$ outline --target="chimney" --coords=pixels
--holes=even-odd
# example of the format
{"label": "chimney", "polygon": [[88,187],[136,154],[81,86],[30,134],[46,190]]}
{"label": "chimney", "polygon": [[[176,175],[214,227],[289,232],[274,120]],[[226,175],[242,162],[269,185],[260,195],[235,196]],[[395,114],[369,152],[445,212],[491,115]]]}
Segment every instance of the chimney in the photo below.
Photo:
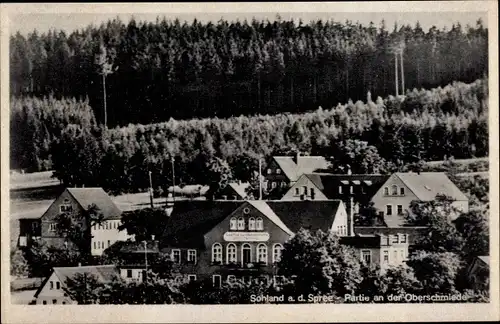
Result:
{"label": "chimney", "polygon": [[78,264],[78,267],[81,267],[82,265],[80,261]]}
{"label": "chimney", "polygon": [[352,195],[349,199],[349,204],[347,214],[348,212],[347,218],[347,222],[348,230],[347,235],[350,236],[354,236],[354,220],[353,222],[354,214],[354,204]]}

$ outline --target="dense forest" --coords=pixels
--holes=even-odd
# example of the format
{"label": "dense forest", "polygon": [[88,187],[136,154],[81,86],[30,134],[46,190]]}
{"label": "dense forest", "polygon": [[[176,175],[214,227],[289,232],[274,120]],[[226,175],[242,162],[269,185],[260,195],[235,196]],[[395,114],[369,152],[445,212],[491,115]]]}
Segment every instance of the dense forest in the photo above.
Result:
{"label": "dense forest", "polygon": [[354,144],[364,143],[392,166],[387,171],[395,171],[413,162],[458,158],[483,157],[488,155],[488,79],[480,79],[468,84],[457,82],[441,88],[408,91],[406,96],[379,98],[373,99],[368,92],[365,101],[349,102],[330,109],[322,109],[300,114],[285,114],[180,120],[171,119],[167,122],[145,125],[137,124],[109,129],[97,125],[88,103],[69,100],[43,99],[13,99],[11,103],[11,165],[33,170],[54,169],[58,177],[68,185],[101,186],[115,193],[139,191],[148,187],[148,171],[152,171],[154,185],[164,187],[171,184],[171,157],[175,159],[176,184],[209,183],[209,169],[213,163],[229,167],[233,177],[248,182],[258,165],[258,157],[268,158],[274,154],[285,154],[295,151],[305,154],[331,156],[340,145],[348,140],[357,140]]}
{"label": "dense forest", "polygon": [[[168,21],[160,18],[154,23],[131,20],[127,23],[115,19],[99,26],[92,26],[67,34],[63,31],[52,31],[41,34],[35,31],[25,37],[19,33],[10,37],[10,87],[12,96],[19,97],[33,96],[39,97],[72,98],[87,102],[93,109],[98,122],[110,126],[164,122],[171,118],[180,119],[306,112],[321,106],[329,108],[349,100],[365,100],[368,90],[376,98],[423,88],[429,89],[457,81],[469,83],[484,76],[488,69],[487,51],[488,31],[479,20],[475,26],[453,25],[449,30],[432,27],[426,33],[418,23],[414,26],[388,26],[382,21],[379,26],[372,24],[365,26],[348,21],[341,23],[332,20],[307,23],[281,20],[279,16],[273,21],[219,21],[215,23]],[[396,80],[396,69],[405,76]],[[149,126],[148,129],[168,126]],[[281,116],[277,120],[290,118]]]}

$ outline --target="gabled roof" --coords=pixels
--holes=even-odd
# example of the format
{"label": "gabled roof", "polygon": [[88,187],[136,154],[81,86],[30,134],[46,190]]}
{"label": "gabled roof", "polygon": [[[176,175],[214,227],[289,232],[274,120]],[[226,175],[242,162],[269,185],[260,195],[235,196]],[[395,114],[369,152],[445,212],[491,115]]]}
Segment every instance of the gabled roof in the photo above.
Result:
{"label": "gabled roof", "polygon": [[415,173],[409,172],[411,173],[395,173],[396,176],[400,178],[403,183],[416,195],[419,200],[426,201],[434,200],[437,194],[442,194],[449,196],[456,201],[468,201],[468,199],[453,182],[449,179],[445,173],[441,172],[427,172]]}
{"label": "gabled roof", "polygon": [[307,173],[311,173],[317,170],[323,170],[328,168],[330,164],[324,157],[320,156],[300,156],[296,157],[286,156],[274,156],[273,158],[290,181],[296,181],[302,174]]}
{"label": "gabled roof", "polygon": [[478,256],[477,258],[483,262],[487,265],[489,266],[489,256]]}
{"label": "gabled roof", "polygon": [[81,206],[85,210],[87,211],[90,205],[95,204],[99,208],[103,215],[105,219],[113,219],[120,218],[122,212],[114,203],[111,199],[109,195],[101,188],[68,188],[66,189]]}
{"label": "gabled roof", "polygon": [[326,232],[331,228],[338,210],[342,203],[340,200],[311,201],[253,201],[191,201],[177,202],[162,236],[162,244],[181,246],[188,248],[203,247],[204,242],[203,235],[208,232],[237,209],[247,203],[255,208],[287,233],[291,235],[296,232],[302,227],[313,230],[321,229]]}
{"label": "gabled roof", "polygon": [[389,175],[367,174],[340,174],[318,173],[309,173],[302,175],[309,179],[328,199],[339,199],[344,198],[344,194],[339,194],[339,186],[348,184],[357,185],[363,185],[366,195],[373,196],[376,192],[387,180],[390,176]]}
{"label": "gabled roof", "polygon": [[268,218],[276,225],[282,229],[285,232],[290,235],[293,235],[293,233],[283,222],[275,213],[265,201],[262,201],[256,200],[254,201],[249,201],[248,203],[250,204],[258,210],[264,215]]}
{"label": "gabled roof", "polygon": [[267,201],[266,203],[291,231],[295,233],[302,227],[314,231],[320,229],[325,232],[331,228],[338,210],[342,203],[340,200],[308,201],[283,201]]}
{"label": "gabled roof", "polygon": [[36,298],[42,290],[51,276],[55,273],[62,285],[66,285],[66,281],[73,278],[75,275],[80,274],[88,273],[93,275],[97,278],[98,282],[105,283],[109,283],[117,280],[121,280],[117,267],[114,265],[97,265],[93,266],[66,267],[54,267],[52,273],[48,276],[44,282],[37,291],[34,296]]}
{"label": "gabled roof", "polygon": [[246,192],[246,189],[251,185],[248,183],[242,183],[233,182],[228,184],[228,186],[234,190],[240,197],[240,198],[244,198],[248,196]]}

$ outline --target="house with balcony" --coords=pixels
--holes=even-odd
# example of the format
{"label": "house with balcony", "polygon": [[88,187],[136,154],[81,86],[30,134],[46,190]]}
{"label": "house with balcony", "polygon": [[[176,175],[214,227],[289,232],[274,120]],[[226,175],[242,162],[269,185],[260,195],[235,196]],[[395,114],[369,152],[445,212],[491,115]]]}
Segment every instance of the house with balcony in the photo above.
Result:
{"label": "house with balcony", "polygon": [[313,230],[334,231],[341,236],[352,235],[352,221],[348,222],[348,215],[341,200],[317,201],[249,201],[202,201],[176,202],[160,243],[161,252],[170,253],[174,270],[180,280],[193,280],[211,278],[214,285],[219,287],[224,281],[229,282],[236,280],[248,282],[261,281],[271,283],[279,280],[276,264],[280,259],[284,243],[301,228]]}

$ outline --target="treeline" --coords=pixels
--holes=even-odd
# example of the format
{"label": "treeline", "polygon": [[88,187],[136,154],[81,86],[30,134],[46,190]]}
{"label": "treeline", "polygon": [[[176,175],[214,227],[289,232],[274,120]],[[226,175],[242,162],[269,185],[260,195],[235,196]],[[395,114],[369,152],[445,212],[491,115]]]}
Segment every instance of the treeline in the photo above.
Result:
{"label": "treeline", "polygon": [[[25,37],[19,33],[10,37],[10,87],[12,96],[31,95],[42,97],[52,93],[59,97],[88,98],[100,123],[104,120],[104,89],[107,94],[108,126],[162,122],[170,118],[181,119],[295,112],[301,112],[342,102],[364,100],[367,91],[382,97],[396,93],[395,64],[404,72],[404,81],[399,76],[399,92],[404,94],[403,83],[406,89],[438,87],[456,81],[471,82],[488,72],[488,31],[480,20],[473,26],[454,25],[448,30],[433,27],[425,32],[418,23],[414,26],[388,26],[382,21],[379,26],[321,20],[308,23],[281,20],[277,16],[275,21],[257,21],[202,23],[195,20],[191,23],[159,19],[154,23],[131,20],[127,23],[115,19],[99,26],[91,26],[68,34],[55,30],[42,34],[35,31]],[[402,55],[395,63],[395,57],[400,51]],[[107,69],[105,81],[102,75],[103,69]]]}
{"label": "treeline", "polygon": [[[304,114],[282,114],[267,116],[197,119],[186,121],[171,120],[164,123],[145,125],[130,125],[126,127],[111,129],[68,125],[51,147],[53,165],[57,176],[67,185],[101,186],[113,193],[143,191],[149,186],[148,171],[152,172],[154,188],[171,186],[172,172],[171,158],[174,158],[176,184],[209,184],[218,180],[212,169],[228,171],[229,166],[232,177],[244,181],[251,181],[253,171],[258,171],[258,156],[268,160],[271,156],[299,151],[304,154],[329,156],[347,141],[351,146],[356,144],[374,146],[372,150],[393,167],[390,171],[400,170],[408,164],[423,161],[480,157],[488,156],[488,133],[487,80],[478,80],[472,84],[455,83],[444,88],[408,92],[406,97],[377,98],[375,102],[368,95],[367,102],[352,102],[327,110],[320,109]],[[208,161],[218,163],[214,169]]]}

